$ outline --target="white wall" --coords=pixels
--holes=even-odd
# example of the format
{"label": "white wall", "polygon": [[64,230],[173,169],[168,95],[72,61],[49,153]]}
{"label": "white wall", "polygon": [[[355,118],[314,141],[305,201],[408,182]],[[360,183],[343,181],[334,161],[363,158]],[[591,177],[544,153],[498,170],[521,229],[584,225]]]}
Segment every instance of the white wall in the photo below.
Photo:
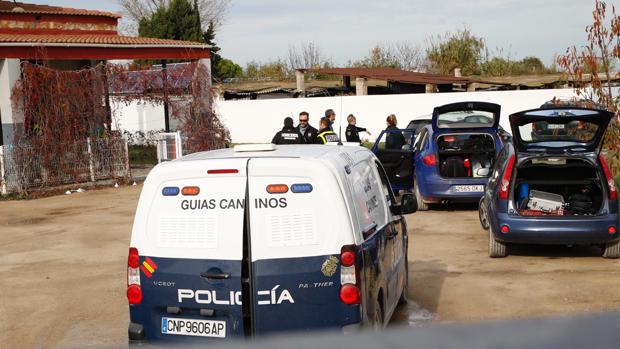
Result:
{"label": "white wall", "polygon": [[232,143],[270,142],[274,134],[283,127],[283,118],[291,115],[297,124],[299,112],[306,111],[310,113],[310,123],[318,129],[318,122],[328,108],[334,109],[337,115],[335,126],[335,132],[341,122],[343,134],[347,125],[346,116],[353,113],[356,117],[358,126],[367,128],[375,137],[386,127],[385,118],[390,114],[395,114],[399,121],[399,126],[406,127],[412,117],[432,113],[434,106],[463,101],[480,101],[497,103],[502,106],[500,125],[509,131],[508,115],[518,111],[536,108],[554,97],[568,98],[574,96],[573,89],[553,89],[547,90],[499,91],[393,95],[330,97],[263,100],[217,101],[215,107],[231,134]]}
{"label": "white wall", "polygon": [[[17,59],[0,59],[0,114],[2,131],[4,144],[9,144],[13,143],[14,121],[18,124],[22,122],[22,115],[14,115],[11,99],[11,93],[14,86],[20,75],[20,61]],[[15,116],[18,120],[13,120]]]}
{"label": "white wall", "polygon": [[155,104],[138,101],[133,101],[128,104],[116,101],[112,97],[111,106],[114,111],[114,116],[113,129],[119,129],[132,132],[139,131],[145,132],[163,130],[165,127],[163,104]]}

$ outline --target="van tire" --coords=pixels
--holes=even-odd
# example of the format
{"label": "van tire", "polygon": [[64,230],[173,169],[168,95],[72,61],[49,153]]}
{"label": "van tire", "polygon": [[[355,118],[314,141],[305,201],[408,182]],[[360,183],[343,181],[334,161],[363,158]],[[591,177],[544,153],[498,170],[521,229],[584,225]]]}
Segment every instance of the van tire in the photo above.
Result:
{"label": "van tire", "polygon": [[506,244],[498,241],[496,240],[492,230],[492,227],[489,227],[489,247],[488,254],[489,252],[489,257],[494,258],[503,258],[507,256],[507,253]]}
{"label": "van tire", "polygon": [[415,181],[414,186],[414,191],[416,199],[418,206],[418,211],[425,211],[429,209],[428,204],[424,202],[423,198],[420,193],[418,186],[417,181]]}
{"label": "van tire", "polygon": [[373,331],[377,332],[383,330],[383,311],[382,307],[378,298],[376,298],[374,304],[374,310],[371,324]]}
{"label": "van tire", "polygon": [[603,258],[614,259],[620,258],[620,240],[610,243],[608,243],[604,246],[603,251]]}
{"label": "van tire", "polygon": [[409,278],[408,271],[408,260],[409,259],[405,258],[406,267],[405,268],[405,278],[402,291],[398,301],[398,304],[406,304],[408,301],[408,282]]}
{"label": "van tire", "polygon": [[484,197],[480,199],[478,210],[479,216],[479,220],[481,225],[484,230],[488,230],[490,226],[489,227],[488,213],[484,206],[485,204]]}

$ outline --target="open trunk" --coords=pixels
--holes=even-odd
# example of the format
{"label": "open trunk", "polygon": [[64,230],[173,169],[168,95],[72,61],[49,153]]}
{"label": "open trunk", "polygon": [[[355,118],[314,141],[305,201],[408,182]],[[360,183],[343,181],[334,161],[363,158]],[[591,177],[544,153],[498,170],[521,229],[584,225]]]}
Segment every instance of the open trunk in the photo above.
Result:
{"label": "open trunk", "polygon": [[466,134],[452,134],[439,136],[437,140],[438,150],[438,160],[440,177],[448,178],[485,178],[489,176],[494,163],[495,155],[495,143],[492,135],[481,133],[468,133]]}
{"label": "open trunk", "polygon": [[515,205],[520,215],[527,216],[574,216],[597,215],[602,207],[604,197],[603,184],[596,167],[583,159],[557,158],[538,158],[527,161],[520,165],[516,172],[516,176],[513,188]]}

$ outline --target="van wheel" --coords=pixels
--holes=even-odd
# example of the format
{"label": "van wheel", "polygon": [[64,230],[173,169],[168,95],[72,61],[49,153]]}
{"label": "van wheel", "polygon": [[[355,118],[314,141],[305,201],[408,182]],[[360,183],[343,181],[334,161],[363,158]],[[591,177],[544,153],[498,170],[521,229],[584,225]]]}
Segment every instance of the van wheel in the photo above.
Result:
{"label": "van wheel", "polygon": [[491,227],[489,227],[489,247],[488,254],[489,252],[489,257],[494,258],[502,258],[507,256],[507,253],[506,244],[498,241],[495,238]]}
{"label": "van wheel", "polygon": [[488,213],[485,204],[484,197],[480,200],[478,209],[479,213],[479,220],[481,225],[483,229],[488,230],[489,228]]}
{"label": "van wheel", "polygon": [[406,304],[408,301],[408,278],[409,280],[408,273],[408,260],[406,257],[405,259],[406,266],[405,271],[405,278],[403,288],[401,292],[401,294],[398,301],[398,304]]}
{"label": "van wheel", "polygon": [[620,258],[620,241],[616,241],[616,242],[609,243],[604,246],[603,251],[603,258],[607,258],[612,259]]}
{"label": "van wheel", "polygon": [[372,327],[374,331],[381,331],[383,328],[383,313],[382,308],[378,299],[375,299],[374,310],[372,321]]}
{"label": "van wheel", "polygon": [[414,184],[414,191],[416,199],[418,206],[418,211],[425,211],[429,209],[428,206],[428,204],[424,202],[423,198],[421,195],[416,181]]}

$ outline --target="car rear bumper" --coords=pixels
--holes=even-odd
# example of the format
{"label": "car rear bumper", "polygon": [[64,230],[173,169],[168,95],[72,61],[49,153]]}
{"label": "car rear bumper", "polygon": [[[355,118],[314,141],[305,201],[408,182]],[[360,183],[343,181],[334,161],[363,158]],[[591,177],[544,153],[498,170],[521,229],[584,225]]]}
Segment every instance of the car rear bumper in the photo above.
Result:
{"label": "car rear bumper", "polygon": [[[499,214],[497,218],[497,222],[491,222],[494,234],[497,240],[504,242],[511,243],[554,244],[573,244],[577,245],[600,244],[606,243],[620,239],[620,235],[616,230],[616,234],[609,234],[608,230],[610,226],[618,227],[618,214],[610,214],[605,216],[581,218],[540,218],[522,217],[505,214]],[[500,228],[505,225],[509,227],[509,233],[501,233]]]}
{"label": "car rear bumper", "polygon": [[484,193],[484,190],[472,192],[460,192],[456,191],[456,186],[482,186],[483,190],[487,183],[487,178],[475,179],[456,179],[452,180],[444,179],[438,176],[430,176],[424,180],[424,184],[420,185],[420,192],[426,202],[435,203],[443,201],[460,202],[478,202]]}

